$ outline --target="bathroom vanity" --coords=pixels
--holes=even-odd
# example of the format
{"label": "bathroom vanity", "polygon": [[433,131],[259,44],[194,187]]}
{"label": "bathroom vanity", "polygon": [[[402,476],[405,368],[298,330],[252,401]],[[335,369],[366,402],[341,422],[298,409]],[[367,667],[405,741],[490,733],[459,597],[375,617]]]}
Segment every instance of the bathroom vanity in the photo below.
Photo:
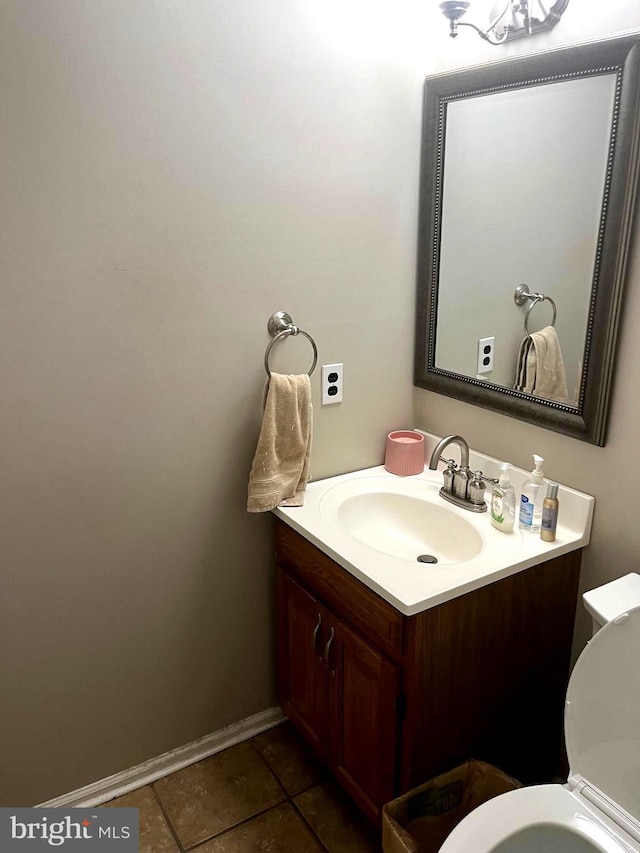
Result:
{"label": "bathroom vanity", "polygon": [[371,820],[378,822],[382,805],[395,796],[472,756],[490,762],[524,782],[550,781],[557,772],[560,757],[563,703],[568,676],[581,553],[577,550],[407,618],[280,520],[276,528],[279,700],[286,715]]}
{"label": "bathroom vanity", "polygon": [[[402,564],[363,545],[359,557],[370,556],[372,566],[379,556],[392,573],[440,572],[453,578],[454,589],[435,585],[430,599],[406,606],[395,599],[400,593],[390,579],[384,596],[375,591],[376,582],[359,579],[357,565],[340,566],[330,545],[317,546],[298,509],[322,514],[322,484],[313,484],[304,508],[276,510],[276,543],[278,682],[279,698],[284,712],[364,813],[377,824],[384,802],[470,757],[492,763],[526,783],[551,781],[560,764],[563,705],[568,677],[583,539],[560,535],[557,550],[526,558],[524,568],[509,567],[474,584],[466,581],[466,570],[453,563],[441,566]],[[479,563],[491,552],[490,538],[500,546],[508,537],[489,529]],[[409,479],[387,477],[388,488],[408,488]],[[424,489],[438,488],[425,471]]]}

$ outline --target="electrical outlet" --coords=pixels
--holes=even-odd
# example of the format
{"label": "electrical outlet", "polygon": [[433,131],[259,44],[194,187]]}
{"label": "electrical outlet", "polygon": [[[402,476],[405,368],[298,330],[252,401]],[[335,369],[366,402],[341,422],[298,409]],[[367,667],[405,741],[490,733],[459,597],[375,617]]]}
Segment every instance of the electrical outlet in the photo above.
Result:
{"label": "electrical outlet", "polygon": [[343,390],[343,374],[344,366],[342,362],[336,364],[322,365],[321,372],[322,391],[321,400],[322,405],[330,405],[342,402]]}
{"label": "electrical outlet", "polygon": [[483,338],[478,340],[478,351],[477,374],[485,374],[491,372],[493,368],[495,344],[495,336]]}

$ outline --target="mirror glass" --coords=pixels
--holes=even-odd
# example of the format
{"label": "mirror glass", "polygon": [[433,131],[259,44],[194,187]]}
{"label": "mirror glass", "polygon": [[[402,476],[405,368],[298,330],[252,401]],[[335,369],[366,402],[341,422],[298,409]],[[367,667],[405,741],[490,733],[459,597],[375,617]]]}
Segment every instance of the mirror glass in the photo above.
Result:
{"label": "mirror glass", "polygon": [[[514,302],[514,290],[519,283],[552,299],[556,307],[554,377],[530,386],[531,393],[576,407],[578,402],[591,292],[608,161],[616,83],[615,74],[611,74],[460,99],[448,104],[445,148],[435,364],[442,369],[510,388],[517,388],[520,349],[525,334],[524,323],[531,301],[520,307]],[[552,303],[539,301],[532,307],[526,322],[530,333],[549,328],[553,318]],[[493,349],[485,356],[485,345]]]}
{"label": "mirror glass", "polygon": [[628,37],[427,79],[425,88],[416,343],[416,384],[603,445],[615,343],[638,166],[638,38]]}

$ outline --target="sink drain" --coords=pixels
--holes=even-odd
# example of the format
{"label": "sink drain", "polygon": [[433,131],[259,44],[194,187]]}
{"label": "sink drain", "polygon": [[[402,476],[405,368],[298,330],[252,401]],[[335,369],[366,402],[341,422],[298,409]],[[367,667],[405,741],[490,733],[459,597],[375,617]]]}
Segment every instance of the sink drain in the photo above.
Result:
{"label": "sink drain", "polygon": [[438,558],[432,555],[424,554],[417,557],[417,561],[422,563],[433,564],[438,563]]}

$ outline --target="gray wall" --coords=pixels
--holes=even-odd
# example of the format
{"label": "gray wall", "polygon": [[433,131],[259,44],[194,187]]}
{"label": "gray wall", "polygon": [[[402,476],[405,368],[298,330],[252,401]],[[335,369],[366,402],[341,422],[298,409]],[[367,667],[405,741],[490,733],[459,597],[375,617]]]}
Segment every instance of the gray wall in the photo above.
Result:
{"label": "gray wall", "polygon": [[[544,470],[547,476],[594,495],[596,500],[591,544],[584,554],[581,587],[586,590],[632,571],[640,571],[640,531],[633,499],[637,483],[637,432],[640,419],[640,386],[637,380],[637,342],[640,337],[640,225],[637,220],[632,244],[627,292],[624,308],[607,446],[599,448],[450,398],[415,389],[416,424],[437,434],[460,433],[467,438],[471,446],[530,470],[534,451],[545,458]],[[570,3],[561,22],[549,35],[538,37],[533,45],[540,49],[616,33],[626,28],[640,28],[640,9],[636,3],[620,0],[606,5]],[[436,45],[438,71],[444,71],[457,67],[495,60],[497,48],[492,49],[472,35],[463,43],[464,32],[456,41],[455,50],[444,40]],[[574,654],[582,649],[590,633],[590,621],[580,605],[577,614]],[[523,40],[506,46],[505,51],[510,55],[531,50],[531,45]]]}
{"label": "gray wall", "polygon": [[[316,429],[312,473],[318,477],[379,463],[387,431],[412,423],[411,356],[421,79],[430,71],[419,43],[379,55],[391,16],[399,26],[425,30],[417,11],[410,21],[382,9],[362,25],[330,4],[306,0],[183,0],[110,0],[106,2],[5,0],[0,9],[1,242],[3,307],[0,316],[2,447],[0,654],[0,805],[38,803],[119,771],[277,704],[274,689],[271,518],[245,513],[246,486],[259,426],[267,318],[285,308],[317,341],[321,362],[345,361],[344,403],[320,409],[319,368],[313,379]],[[308,368],[311,348],[302,337],[279,345],[272,366],[288,373]]]}

